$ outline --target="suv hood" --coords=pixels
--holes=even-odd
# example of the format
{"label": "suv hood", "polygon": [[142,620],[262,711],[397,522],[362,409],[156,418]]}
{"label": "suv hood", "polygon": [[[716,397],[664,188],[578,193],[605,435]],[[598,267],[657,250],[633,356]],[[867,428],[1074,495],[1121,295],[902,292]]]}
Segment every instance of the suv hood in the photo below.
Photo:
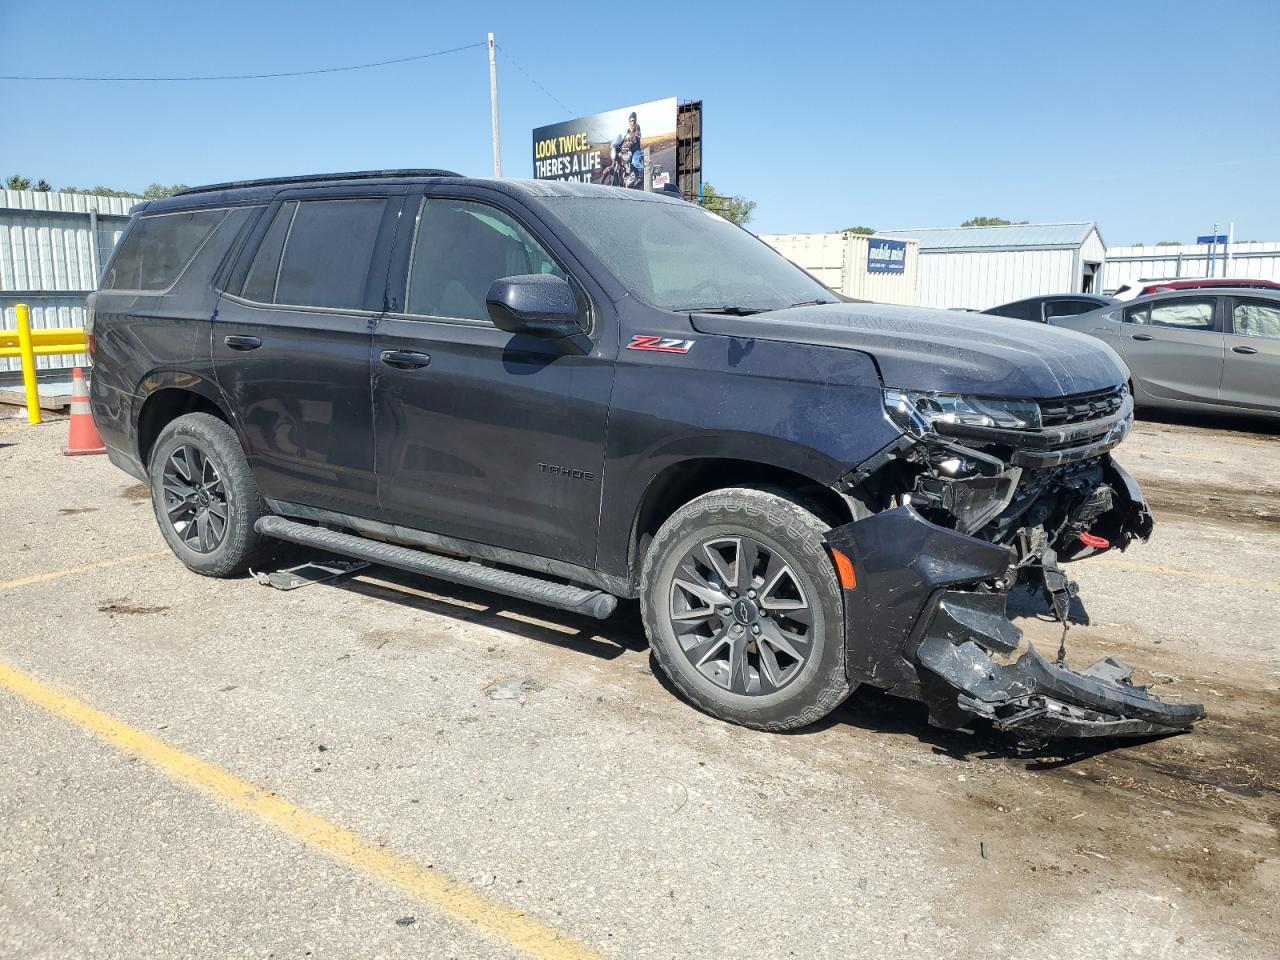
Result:
{"label": "suv hood", "polygon": [[692,314],[693,328],[701,333],[795,342],[857,350],[869,355],[877,365],[885,387],[991,396],[1039,398],[1079,394],[1119,386],[1128,380],[1128,372],[1118,355],[1102,341],[1073,331],[997,316],[894,305],[838,303],[791,308],[743,317],[715,314]]}

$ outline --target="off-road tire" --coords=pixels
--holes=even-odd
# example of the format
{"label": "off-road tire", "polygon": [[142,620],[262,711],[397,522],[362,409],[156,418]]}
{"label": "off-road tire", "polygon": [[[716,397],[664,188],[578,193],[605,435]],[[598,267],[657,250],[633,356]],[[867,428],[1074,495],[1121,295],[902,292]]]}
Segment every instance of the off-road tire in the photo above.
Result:
{"label": "off-road tire", "polygon": [[[206,413],[192,413],[174,419],[161,431],[149,457],[148,471],[153,509],[162,534],[175,555],[191,570],[205,576],[224,578],[241,573],[270,554],[273,547],[253,529],[257,520],[266,511],[250,467],[234,431],[225,421]],[[225,532],[217,546],[208,552],[199,552],[185,542],[169,519],[163,496],[163,482],[165,466],[173,452],[184,446],[194,447],[214,465],[224,488],[227,517]]]}
{"label": "off-road tire", "polygon": [[[852,687],[846,675],[843,604],[837,574],[822,537],[830,527],[781,489],[740,487],[712,491],[680,507],[660,528],[643,557],[640,581],[640,597],[644,626],[656,661],[680,694],[695,707],[722,720],[762,730],[783,731],[804,727],[825,717],[848,697]],[[812,653],[794,679],[779,689],[764,695],[740,695],[717,685],[703,676],[683,653],[670,617],[670,599],[674,574],[688,551],[707,538],[747,536],[782,554],[804,579],[806,591],[817,599],[811,605],[816,612]]]}

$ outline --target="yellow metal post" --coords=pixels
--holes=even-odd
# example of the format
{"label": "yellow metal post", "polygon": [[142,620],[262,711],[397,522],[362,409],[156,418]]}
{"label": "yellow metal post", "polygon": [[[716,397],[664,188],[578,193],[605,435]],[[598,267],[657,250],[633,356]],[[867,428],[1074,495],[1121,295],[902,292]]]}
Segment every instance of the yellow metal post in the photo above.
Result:
{"label": "yellow metal post", "polygon": [[30,325],[29,307],[25,304],[19,303],[16,308],[21,363],[29,423],[39,424],[41,419],[36,370],[35,356]]}

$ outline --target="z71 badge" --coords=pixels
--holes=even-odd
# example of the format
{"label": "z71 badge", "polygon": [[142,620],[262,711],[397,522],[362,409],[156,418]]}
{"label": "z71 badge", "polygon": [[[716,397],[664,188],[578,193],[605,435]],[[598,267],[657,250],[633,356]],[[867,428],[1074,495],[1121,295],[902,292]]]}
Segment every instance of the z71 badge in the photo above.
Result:
{"label": "z71 badge", "polygon": [[686,354],[690,351],[694,343],[692,339],[667,338],[651,335],[635,335],[627,345],[627,349]]}

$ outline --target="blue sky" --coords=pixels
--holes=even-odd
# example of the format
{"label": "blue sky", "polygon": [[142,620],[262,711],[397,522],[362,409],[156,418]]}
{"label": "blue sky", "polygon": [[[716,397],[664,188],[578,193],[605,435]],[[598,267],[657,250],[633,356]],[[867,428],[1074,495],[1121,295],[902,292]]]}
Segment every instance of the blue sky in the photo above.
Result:
{"label": "blue sky", "polygon": [[[956,224],[975,214],[1039,221],[1097,219],[1108,244],[1185,240],[1233,219],[1240,239],[1280,239],[1280,72],[1276,68],[1280,5],[1275,1],[1204,3],[933,2],[757,3],[365,3],[96,2],[0,0],[0,74],[159,75],[288,71],[389,59],[498,38],[504,174],[531,176],[531,128],[574,116],[669,96],[705,101],[704,170],[717,188],[759,201],[752,228],[762,232],[819,231],[863,224],[883,229]],[[298,172],[437,165],[479,175],[491,172],[486,53],[482,47],[425,61],[315,77],[203,83],[45,83],[0,80],[0,174],[19,172],[63,184],[142,188],[153,181],[197,183]]]}

